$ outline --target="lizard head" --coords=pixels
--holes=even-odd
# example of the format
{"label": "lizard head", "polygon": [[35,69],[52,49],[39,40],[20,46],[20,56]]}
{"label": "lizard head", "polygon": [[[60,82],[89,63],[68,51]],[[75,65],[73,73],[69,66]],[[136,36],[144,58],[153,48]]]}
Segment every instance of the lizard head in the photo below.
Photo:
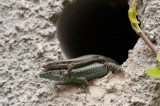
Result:
{"label": "lizard head", "polygon": [[67,70],[47,70],[49,71],[44,71],[39,74],[39,77],[52,80],[59,81],[64,77],[65,77],[65,74]]}

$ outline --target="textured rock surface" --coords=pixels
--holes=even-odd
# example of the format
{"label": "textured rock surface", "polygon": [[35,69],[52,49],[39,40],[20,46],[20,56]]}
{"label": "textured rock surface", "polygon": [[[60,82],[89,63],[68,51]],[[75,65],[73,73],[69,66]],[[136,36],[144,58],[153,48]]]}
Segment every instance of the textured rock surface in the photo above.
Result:
{"label": "textured rock surface", "polygon": [[[158,65],[155,57],[147,46],[140,38],[137,43],[133,49],[129,51],[129,57],[123,65],[124,73],[118,75],[114,75],[110,74],[102,78],[96,79],[90,82],[90,84],[95,86],[90,86],[91,95],[88,95],[85,101],[85,94],[75,94],[80,90],[81,86],[69,85],[71,86],[59,86],[57,87],[53,85],[56,82],[43,79],[38,77],[38,75],[42,70],[41,66],[48,61],[56,60],[60,59],[61,55],[61,51],[58,45],[59,43],[56,39],[56,30],[55,23],[63,7],[63,0],[22,0],[18,1],[14,0],[0,0],[0,104],[3,106],[13,105],[18,106],[23,106],[21,105],[29,106],[33,105],[38,106],[55,106],[59,105],[70,106],[76,105],[80,106],[84,105],[95,106],[106,106],[104,105],[113,106],[160,106],[160,81],[153,78],[147,77],[144,73],[145,69],[150,66]],[[142,28],[149,37],[155,38],[156,42],[158,48],[160,48],[160,0],[142,0],[143,2],[138,1],[138,13]]]}

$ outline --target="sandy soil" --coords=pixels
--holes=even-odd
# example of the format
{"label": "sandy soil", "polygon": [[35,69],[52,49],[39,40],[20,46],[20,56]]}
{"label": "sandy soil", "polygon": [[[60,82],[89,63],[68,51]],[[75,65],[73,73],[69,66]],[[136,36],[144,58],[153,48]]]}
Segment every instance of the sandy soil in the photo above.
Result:
{"label": "sandy soil", "polygon": [[[124,72],[118,75],[114,75],[110,73],[107,76],[90,81],[90,89],[91,95],[87,95],[86,101],[85,98],[85,94],[76,94],[80,89],[81,91],[81,86],[72,85],[66,86],[54,86],[55,82],[43,79],[38,77],[38,75],[42,70],[41,66],[48,61],[56,60],[60,59],[62,54],[61,50],[58,45],[59,43],[56,38],[56,30],[55,23],[58,17],[58,14],[62,11],[63,5],[62,7],[63,0],[19,0],[21,1],[13,0],[0,0],[0,106],[69,106],[84,106],[82,105],[91,106],[160,106],[160,81],[156,79],[152,78],[146,76],[144,72],[147,67],[152,66],[158,65],[155,57],[147,46],[142,39],[139,39],[135,46],[133,50],[129,50],[129,58],[122,65]],[[158,48],[160,48],[160,0],[142,0],[143,2],[138,1],[138,15],[141,22],[141,26],[143,30],[150,38],[154,38],[157,42],[156,43]]]}

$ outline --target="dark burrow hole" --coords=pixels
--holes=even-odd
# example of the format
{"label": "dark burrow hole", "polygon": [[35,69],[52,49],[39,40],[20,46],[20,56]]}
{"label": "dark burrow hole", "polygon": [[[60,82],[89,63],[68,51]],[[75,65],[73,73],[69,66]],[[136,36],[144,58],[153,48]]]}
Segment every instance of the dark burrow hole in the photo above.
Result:
{"label": "dark burrow hole", "polygon": [[128,2],[127,0],[76,0],[71,4],[70,4],[64,8],[62,13],[59,19],[58,18],[57,28],[58,40],[60,41],[60,45],[62,49],[62,50],[67,57],[68,58],[73,58],[84,55],[89,54],[98,54],[110,57],[114,59],[121,64],[128,58],[128,50],[133,49],[134,46],[137,41],[138,37],[131,27],[128,17],[128,11],[129,7]]}

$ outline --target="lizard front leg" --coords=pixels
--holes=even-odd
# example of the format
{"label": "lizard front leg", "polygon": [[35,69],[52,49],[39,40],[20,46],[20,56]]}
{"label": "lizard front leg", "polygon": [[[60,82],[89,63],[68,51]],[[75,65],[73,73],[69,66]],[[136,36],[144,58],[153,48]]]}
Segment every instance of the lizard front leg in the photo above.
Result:
{"label": "lizard front leg", "polygon": [[91,94],[89,90],[89,85],[87,80],[83,77],[79,77],[77,78],[76,79],[76,83],[82,84],[84,86],[84,90],[80,91],[82,92],[77,92],[77,94],[84,93],[84,91],[87,95],[87,93]]}

